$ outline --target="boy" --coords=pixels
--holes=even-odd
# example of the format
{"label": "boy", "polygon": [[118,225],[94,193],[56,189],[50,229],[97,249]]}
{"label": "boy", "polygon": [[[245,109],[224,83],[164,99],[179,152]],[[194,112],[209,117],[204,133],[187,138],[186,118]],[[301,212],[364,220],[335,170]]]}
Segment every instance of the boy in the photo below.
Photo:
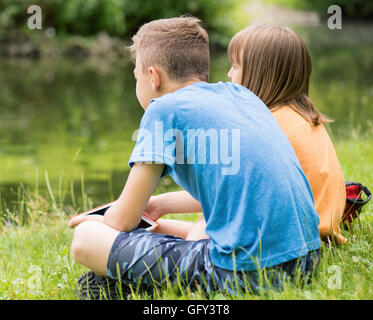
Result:
{"label": "boy", "polygon": [[[131,170],[122,193],[104,216],[74,217],[69,223],[70,227],[77,226],[71,249],[74,260],[93,270],[78,283],[83,286],[81,293],[83,298],[87,297],[87,289],[84,285],[85,277],[89,278],[91,287],[102,285],[108,280],[120,278],[123,284],[137,284],[140,280],[143,288],[151,288],[167,279],[174,283],[179,275],[187,286],[198,284],[206,291],[222,289],[232,290],[231,283],[239,283],[240,288],[258,289],[258,268],[268,268],[275,275],[273,285],[279,286],[279,275],[281,271],[292,276],[298,264],[303,274],[311,273],[318,263],[320,242],[318,234],[318,216],[315,210],[311,190],[290,144],[268,109],[257,97],[244,87],[230,83],[209,84],[209,37],[197,18],[189,17],[157,20],[144,25],[133,38],[132,53],[136,60],[134,74],[137,81],[136,94],[145,112],[142,118],[137,142],[129,160]],[[168,174],[200,204],[206,221],[206,233],[209,238],[196,241],[188,241],[176,236],[153,233],[136,228],[160,178]]]}

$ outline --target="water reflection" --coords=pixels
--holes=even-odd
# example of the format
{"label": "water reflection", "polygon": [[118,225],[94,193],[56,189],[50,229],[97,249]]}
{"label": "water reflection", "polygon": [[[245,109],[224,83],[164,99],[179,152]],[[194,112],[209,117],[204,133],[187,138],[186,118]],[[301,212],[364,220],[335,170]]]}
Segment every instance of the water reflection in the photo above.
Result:
{"label": "water reflection", "polygon": [[[143,112],[136,99],[132,65],[115,65],[102,61],[85,61],[49,60],[37,61],[17,60],[2,60],[0,64],[0,95],[1,99],[0,114],[0,191],[2,199],[9,207],[17,198],[17,189],[21,181],[32,190],[37,181],[40,188],[45,188],[45,172],[47,172],[53,190],[64,190],[66,203],[71,203],[71,182],[78,202],[82,205],[81,180],[84,176],[84,190],[93,201],[93,205],[112,200],[118,196],[128,175],[127,162],[134,143],[131,139]],[[336,121],[330,127],[334,139],[348,139],[353,129],[371,133],[373,125],[373,41],[371,37],[372,25],[344,25],[343,33],[333,32],[323,27],[310,27],[297,30],[306,40],[309,45],[314,66],[310,95],[319,109]],[[228,80],[226,75],[230,67],[228,60],[224,54],[212,58],[211,81]],[[165,191],[176,186],[167,179],[157,190]]]}

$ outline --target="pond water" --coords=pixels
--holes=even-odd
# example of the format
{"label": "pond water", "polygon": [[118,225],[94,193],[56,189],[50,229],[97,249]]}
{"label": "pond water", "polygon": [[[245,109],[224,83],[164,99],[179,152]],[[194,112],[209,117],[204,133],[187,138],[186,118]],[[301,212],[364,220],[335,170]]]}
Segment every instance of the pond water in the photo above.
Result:
{"label": "pond water", "polygon": [[[65,204],[72,203],[82,208],[87,206],[86,195],[92,200],[91,206],[114,200],[121,191],[129,171],[127,164],[134,143],[131,136],[139,124],[143,111],[136,100],[132,65],[112,65],[96,60],[81,61],[53,59],[39,61],[17,60],[0,60],[0,191],[2,204],[8,208],[14,205],[19,195],[21,183],[32,191],[45,190],[48,182],[55,200]],[[310,27],[297,30],[309,45],[313,63],[313,72],[310,95],[319,109],[336,121],[329,126],[333,140],[349,138],[353,132],[372,133],[373,121],[373,55],[372,24],[345,25],[343,31],[331,31],[324,27]],[[213,55],[211,67],[211,81],[228,81],[227,74],[230,67],[226,54]],[[175,184],[169,179],[164,179],[156,192],[162,192],[175,188]]]}

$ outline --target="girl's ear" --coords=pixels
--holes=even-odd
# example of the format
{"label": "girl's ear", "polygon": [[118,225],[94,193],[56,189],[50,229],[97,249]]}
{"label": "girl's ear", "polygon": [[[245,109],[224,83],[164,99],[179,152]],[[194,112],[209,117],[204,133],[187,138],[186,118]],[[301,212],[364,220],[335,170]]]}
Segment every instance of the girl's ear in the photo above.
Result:
{"label": "girl's ear", "polygon": [[232,66],[229,71],[227,75],[228,77],[228,78],[232,79],[233,75],[233,66]]}
{"label": "girl's ear", "polygon": [[150,76],[152,88],[153,92],[157,92],[159,90],[161,83],[161,76],[160,72],[157,68],[151,67],[149,67],[148,71]]}

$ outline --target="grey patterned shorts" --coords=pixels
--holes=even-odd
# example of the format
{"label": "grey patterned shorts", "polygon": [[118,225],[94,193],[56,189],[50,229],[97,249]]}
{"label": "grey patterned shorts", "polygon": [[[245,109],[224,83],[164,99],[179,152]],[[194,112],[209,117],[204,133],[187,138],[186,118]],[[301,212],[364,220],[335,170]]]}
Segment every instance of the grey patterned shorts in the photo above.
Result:
{"label": "grey patterned shorts", "polygon": [[113,279],[120,279],[125,284],[132,284],[135,288],[139,286],[142,290],[152,290],[156,286],[163,287],[168,280],[172,283],[180,282],[184,287],[195,289],[197,285],[206,293],[210,292],[223,291],[235,294],[239,291],[257,293],[261,290],[270,288],[281,290],[284,281],[299,279],[309,281],[319,265],[320,259],[319,250],[312,251],[302,257],[259,271],[237,272],[216,267],[211,262],[209,252],[209,240],[189,241],[174,236],[152,233],[143,229],[137,229],[130,232],[121,232],[114,241],[108,260],[107,271],[109,277]]}

